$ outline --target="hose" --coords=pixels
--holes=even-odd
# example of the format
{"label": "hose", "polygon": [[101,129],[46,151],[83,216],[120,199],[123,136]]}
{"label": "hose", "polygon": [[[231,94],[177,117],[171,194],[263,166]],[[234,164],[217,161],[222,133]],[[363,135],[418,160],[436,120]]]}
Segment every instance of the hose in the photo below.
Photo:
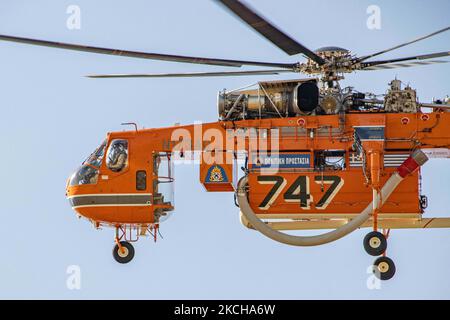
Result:
{"label": "hose", "polygon": [[[286,244],[296,246],[317,246],[335,241],[347,235],[357,229],[369,219],[373,211],[374,203],[377,204],[379,201],[379,195],[375,196],[373,200],[358,216],[336,229],[323,234],[312,236],[296,236],[283,233],[273,229],[257,217],[250,206],[247,197],[247,190],[248,176],[244,176],[238,183],[237,198],[242,213],[251,225],[257,230],[270,239]],[[394,174],[390,177],[381,190],[381,205],[383,205],[388,198],[393,192],[405,177],[416,170],[425,163],[428,159],[424,153],[418,149],[407,159],[402,163]]]}

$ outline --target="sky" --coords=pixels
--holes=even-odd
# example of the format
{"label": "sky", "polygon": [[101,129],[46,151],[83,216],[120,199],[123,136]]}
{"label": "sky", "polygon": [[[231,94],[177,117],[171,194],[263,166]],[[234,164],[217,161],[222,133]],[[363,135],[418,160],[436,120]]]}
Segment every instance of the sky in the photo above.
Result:
{"label": "sky", "polygon": [[[176,167],[175,212],[160,228],[164,238],[155,244],[149,239],[142,239],[135,245],[136,253],[134,260],[126,265],[117,264],[112,257],[114,231],[110,229],[96,230],[87,222],[76,217],[65,197],[65,180],[105,137],[107,132],[122,130],[121,122],[135,122],[146,128],[217,120],[216,96],[219,90],[237,88],[263,80],[298,78],[298,75],[197,79],[87,79],[84,75],[98,73],[186,72],[222,70],[223,68],[107,56],[0,42],[0,102],[2,113],[0,167],[1,219],[3,244],[0,262],[0,299],[379,299],[450,299],[450,230],[393,230],[389,239],[388,255],[396,262],[397,275],[377,289],[368,288],[367,281],[371,275],[367,272],[374,259],[363,251],[362,240],[368,229],[359,230],[336,242],[318,247],[300,248],[281,245],[241,226],[232,193],[207,193],[198,181],[199,169],[196,165],[180,165]],[[52,0],[1,0],[0,5],[0,33],[43,39],[143,51],[235,59],[288,62],[303,61],[301,56],[290,57],[210,0],[180,1]],[[384,49],[445,27],[449,25],[450,2],[446,0],[412,1],[344,1],[248,0],[251,5],[289,34],[311,49],[331,45],[341,46],[361,55]],[[426,102],[449,94],[450,65],[442,64],[415,68],[365,72],[348,75],[343,84],[364,92],[385,93],[389,81],[396,77],[416,88],[420,100]],[[430,202],[424,217],[448,216],[449,162],[445,160],[430,160],[422,170],[423,190]],[[382,56],[391,58],[449,50],[450,36],[449,32]],[[67,8],[73,5],[79,6],[81,15],[80,29],[67,29]],[[367,7],[377,4],[381,14],[381,29],[369,29]],[[76,288],[67,285],[72,266],[80,271],[80,286]]]}

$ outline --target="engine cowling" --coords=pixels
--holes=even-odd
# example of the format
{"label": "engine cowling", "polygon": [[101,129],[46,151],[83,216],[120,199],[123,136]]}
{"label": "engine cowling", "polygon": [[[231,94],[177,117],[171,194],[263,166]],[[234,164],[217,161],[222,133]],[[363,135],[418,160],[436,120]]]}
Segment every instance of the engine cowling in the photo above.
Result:
{"label": "engine cowling", "polygon": [[287,116],[308,115],[313,113],[319,105],[319,89],[317,85],[317,80],[306,79],[306,80],[283,81],[263,82],[258,83],[258,88],[253,90],[222,92],[218,93],[218,111],[220,119],[225,120],[254,119],[257,118],[271,118],[281,116]]}

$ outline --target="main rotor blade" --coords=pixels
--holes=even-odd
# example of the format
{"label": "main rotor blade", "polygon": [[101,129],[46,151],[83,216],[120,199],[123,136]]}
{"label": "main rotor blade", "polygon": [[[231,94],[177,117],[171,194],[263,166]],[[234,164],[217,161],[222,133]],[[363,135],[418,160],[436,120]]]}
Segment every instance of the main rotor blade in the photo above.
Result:
{"label": "main rotor blade", "polygon": [[155,74],[121,74],[89,75],[86,77],[93,78],[167,78],[190,77],[209,77],[232,76],[241,76],[264,75],[276,75],[282,73],[293,72],[285,69],[280,70],[264,70],[248,71],[226,72],[208,72],[186,73],[177,73]]}
{"label": "main rotor blade", "polygon": [[215,0],[221,3],[255,30],[282,50],[291,56],[300,53],[305,55],[320,65],[323,65],[326,61],[310,50],[286,34],[266,19],[257,13],[246,4],[237,0]]}
{"label": "main rotor blade", "polygon": [[387,64],[402,62],[405,62],[413,60],[419,60],[419,61],[436,58],[450,56],[450,51],[446,51],[448,52],[443,52],[428,54],[423,55],[415,56],[400,58],[385,60],[375,61],[365,62],[361,63],[361,69],[366,69],[369,67]]}
{"label": "main rotor blade", "polygon": [[388,49],[384,50],[365,56],[361,57],[357,59],[357,62],[361,62],[373,57],[389,52],[416,42],[426,39],[443,32],[450,30],[450,26],[445,28],[444,28],[427,35],[418,38],[413,40],[396,46]]}
{"label": "main rotor blade", "polygon": [[442,63],[446,63],[450,62],[450,61],[436,60],[432,60],[430,61],[417,61],[402,63],[389,63],[378,65],[371,66],[361,69],[362,70],[381,70],[386,69],[401,68],[418,66],[425,65],[437,64]]}
{"label": "main rotor blade", "polygon": [[57,42],[19,37],[4,35],[0,35],[0,40],[40,46],[64,49],[85,52],[118,56],[122,56],[134,58],[169,61],[187,63],[212,65],[232,67],[240,67],[246,65],[272,67],[291,69],[295,68],[295,64],[289,63],[279,63],[265,62],[249,61],[233,60],[186,56],[162,54],[114,49],[90,46]]}

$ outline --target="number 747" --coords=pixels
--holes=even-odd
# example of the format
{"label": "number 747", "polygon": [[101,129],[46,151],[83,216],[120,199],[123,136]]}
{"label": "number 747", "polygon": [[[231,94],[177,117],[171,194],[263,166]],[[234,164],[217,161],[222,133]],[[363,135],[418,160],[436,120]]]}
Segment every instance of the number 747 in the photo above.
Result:
{"label": "number 747", "polygon": [[[306,210],[310,209],[310,203],[314,200],[310,192],[310,181],[309,176],[299,176],[283,194],[284,201],[289,202],[297,202],[300,204],[300,208]],[[326,208],[340,190],[344,184],[344,180],[338,176],[320,176],[322,175],[313,177],[316,184],[328,184],[330,186],[319,201],[315,204],[315,208],[322,210],[326,209]],[[257,179],[259,184],[272,184],[274,185],[258,207],[262,210],[268,210],[280,195],[287,183],[285,178],[281,176],[258,176]]]}

